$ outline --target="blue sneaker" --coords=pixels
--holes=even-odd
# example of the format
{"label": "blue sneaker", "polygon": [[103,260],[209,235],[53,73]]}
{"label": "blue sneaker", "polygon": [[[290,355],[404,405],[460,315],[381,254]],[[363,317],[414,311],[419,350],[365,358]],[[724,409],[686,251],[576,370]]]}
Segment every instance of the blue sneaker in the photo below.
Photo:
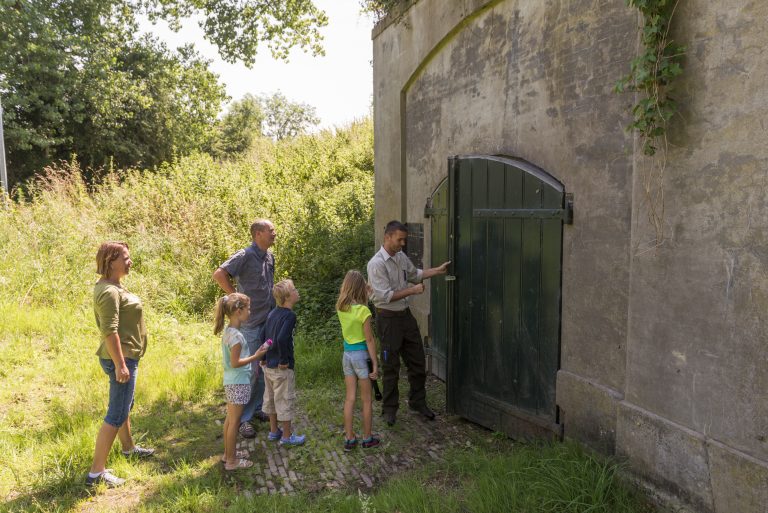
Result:
{"label": "blue sneaker", "polygon": [[277,441],[281,439],[283,434],[282,429],[278,428],[277,432],[269,432],[268,437],[267,437],[269,441]]}
{"label": "blue sneaker", "polygon": [[305,444],[306,435],[301,435],[291,434],[289,438],[281,438],[279,442],[280,446],[299,446]]}

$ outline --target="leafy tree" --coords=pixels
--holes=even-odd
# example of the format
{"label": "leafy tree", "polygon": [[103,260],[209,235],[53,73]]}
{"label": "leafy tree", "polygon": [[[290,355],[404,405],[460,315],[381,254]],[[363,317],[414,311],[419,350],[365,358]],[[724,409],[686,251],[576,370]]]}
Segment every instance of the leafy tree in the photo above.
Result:
{"label": "leafy tree", "polygon": [[152,19],[164,18],[178,28],[185,16],[202,15],[206,37],[218,45],[223,57],[231,62],[238,58],[252,65],[259,42],[265,44],[277,57],[285,57],[291,45],[321,53],[319,29],[328,21],[310,0],[61,0],[0,0],[0,100],[3,104],[10,182],[19,182],[53,160],[69,158],[74,152],[86,165],[97,166],[111,162],[122,167],[137,165],[151,166],[204,144],[213,136],[211,129],[225,95],[215,75],[208,70],[208,63],[188,47],[173,52],[150,37],[137,38],[137,15],[144,13]]}
{"label": "leafy tree", "polygon": [[194,15],[202,16],[201,26],[207,39],[218,47],[221,57],[228,62],[241,61],[250,65],[254,63],[259,43],[265,43],[275,58],[287,58],[291,48],[296,46],[317,54],[323,54],[322,39],[319,29],[327,24],[327,16],[315,6],[312,0],[133,0],[134,6],[143,7],[152,20],[163,19],[169,22],[172,28],[178,29],[184,19]]}
{"label": "leafy tree", "polygon": [[246,152],[252,145],[255,138],[262,135],[262,124],[265,117],[261,101],[258,97],[247,93],[242,99],[234,102],[229,106],[228,111],[222,119],[218,126],[217,135],[210,152],[214,155],[221,157],[228,157]]}
{"label": "leafy tree", "polygon": [[142,165],[151,167],[172,159],[175,154],[187,154],[206,144],[212,136],[211,129],[225,97],[223,86],[219,84],[216,75],[208,70],[208,62],[200,59],[190,47],[182,47],[174,55],[163,46],[147,36],[140,40],[126,43],[123,48],[101,48],[110,62],[109,66],[96,65],[83,68],[83,97],[91,114],[73,122],[73,150],[87,166],[105,165],[110,159],[122,166]]}
{"label": "leafy tree", "polygon": [[282,93],[278,92],[271,95],[257,96],[248,93],[240,100],[233,102],[224,116],[216,126],[216,137],[207,148],[208,152],[217,157],[233,157],[244,153],[251,149],[258,138],[266,136],[278,141],[305,133],[308,128],[319,123],[315,108],[309,105],[290,101]]}
{"label": "leafy tree", "polygon": [[0,19],[0,60],[0,96],[4,109],[4,127],[9,157],[9,179],[13,182],[19,173],[14,173],[20,161],[27,162],[30,167],[37,167],[53,158],[56,147],[71,141],[65,126],[68,119],[79,116],[85,111],[85,105],[73,93],[77,86],[77,63],[69,49],[80,46],[76,29],[71,20],[82,19],[82,25],[92,24],[93,18],[99,19],[104,13],[98,11],[82,16],[75,15],[77,6],[63,1],[58,9],[44,3],[33,5],[20,2],[10,3],[4,2]]}
{"label": "leafy tree", "polygon": [[316,109],[307,104],[292,102],[281,93],[277,92],[270,96],[262,98],[265,115],[263,134],[278,140],[293,137],[305,133],[307,129],[318,124],[320,120],[316,115]]}

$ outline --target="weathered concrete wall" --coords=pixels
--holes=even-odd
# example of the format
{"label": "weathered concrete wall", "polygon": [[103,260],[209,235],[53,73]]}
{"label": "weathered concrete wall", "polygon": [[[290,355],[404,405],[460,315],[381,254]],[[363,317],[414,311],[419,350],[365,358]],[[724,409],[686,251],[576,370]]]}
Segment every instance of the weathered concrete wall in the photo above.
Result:
{"label": "weathered concrete wall", "polygon": [[[689,0],[681,2],[673,36],[689,48],[686,71],[677,95],[683,108],[681,116],[673,122],[664,178],[667,242],[656,251],[634,251],[632,262],[627,365],[626,401],[641,409],[654,438],[647,440],[642,450],[665,443],[674,436],[668,425],[682,426],[696,436],[694,453],[703,453],[705,466],[688,465],[692,481],[686,490],[704,507],[718,511],[768,511],[765,499],[768,467],[768,347],[765,342],[768,325],[768,200],[765,189],[768,178],[768,88],[768,62],[762,54],[768,43],[768,3],[759,0],[740,2]],[[638,155],[635,167],[635,227],[632,246],[642,249],[651,238],[644,208],[643,176],[655,164]],[[679,482],[680,460],[656,462],[656,477],[668,483]],[[619,431],[631,430],[628,417],[619,417]],[[618,449],[633,456],[630,440]]]}
{"label": "weathered concrete wall", "polygon": [[[377,236],[390,218],[429,225],[423,216],[425,201],[447,174],[447,157],[458,154],[506,154],[524,158],[556,176],[575,197],[575,223],[564,230],[561,370],[557,382],[557,396],[566,433],[604,452],[626,456],[639,476],[680,495],[703,511],[730,512],[768,511],[768,352],[765,333],[768,326],[768,200],[766,194],[768,176],[768,61],[761,54],[768,45],[768,3],[763,0],[681,0],[672,37],[689,48],[685,74],[677,94],[683,109],[672,125],[664,174],[666,242],[658,248],[649,247],[654,234],[648,222],[643,182],[657,163],[641,155],[632,136],[624,130],[632,97],[614,95],[611,87],[626,71],[637,50],[637,16],[622,0],[420,0],[412,4],[397,23],[385,24],[374,30],[374,100]],[[428,298],[425,294],[414,304],[425,333]],[[429,233],[425,234],[425,264],[430,265]]]}
{"label": "weathered concrete wall", "polygon": [[[571,326],[563,342],[563,358],[577,372],[615,389],[623,389],[624,378],[631,199],[632,139],[622,130],[625,101],[609,93],[615,77],[624,72],[635,42],[625,35],[633,30],[635,21],[620,1],[602,2],[597,10],[592,0],[574,1],[566,5],[510,1],[434,2],[422,0],[409,10],[403,20],[383,31],[374,41],[374,79],[377,228],[396,216],[422,223],[425,200],[447,174],[448,155],[478,153],[515,155],[535,163],[559,178],[587,209],[578,208],[579,221],[568,233],[565,243],[571,256],[566,264],[565,296],[597,298],[586,307],[592,313],[571,309],[572,302],[564,301],[564,321]],[[595,319],[592,325],[574,322],[585,315]],[[426,296],[415,305],[426,316]],[[594,251],[600,251],[604,258],[593,259]]]}

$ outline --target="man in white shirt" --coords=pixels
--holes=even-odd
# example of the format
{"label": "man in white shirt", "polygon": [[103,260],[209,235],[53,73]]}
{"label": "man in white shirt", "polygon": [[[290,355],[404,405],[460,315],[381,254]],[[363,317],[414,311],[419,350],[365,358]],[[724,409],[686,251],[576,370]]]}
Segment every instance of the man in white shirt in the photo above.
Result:
{"label": "man in white shirt", "polygon": [[408,301],[410,296],[424,293],[423,280],[436,275],[445,274],[450,261],[436,267],[424,270],[417,269],[407,256],[402,252],[407,240],[407,227],[399,221],[392,221],[387,224],[381,249],[372,257],[367,266],[369,283],[372,289],[371,297],[376,310],[376,324],[382,352],[383,387],[382,414],[388,425],[394,425],[399,404],[398,380],[401,356],[406,366],[409,384],[409,407],[433,421],[435,413],[427,406],[425,386],[426,372],[425,354],[418,325],[410,311]]}

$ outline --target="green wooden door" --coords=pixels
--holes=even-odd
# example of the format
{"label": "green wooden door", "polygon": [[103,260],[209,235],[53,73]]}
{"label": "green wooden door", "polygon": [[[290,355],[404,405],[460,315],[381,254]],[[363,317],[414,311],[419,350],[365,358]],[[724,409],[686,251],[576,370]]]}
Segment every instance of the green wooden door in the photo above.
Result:
{"label": "green wooden door", "polygon": [[449,165],[449,202],[450,219],[447,238],[452,240],[451,254],[453,287],[448,308],[452,330],[447,338],[448,352],[447,386],[449,410],[488,427],[518,437],[559,434],[555,396],[555,380],[559,365],[562,232],[567,215],[565,194],[562,184],[542,170],[522,160],[502,157],[469,156],[452,158]]}
{"label": "green wooden door", "polygon": [[[452,300],[449,289],[452,280],[446,280],[444,276],[439,276],[430,280],[430,290],[429,345],[427,353],[431,373],[443,381],[447,379],[447,367],[448,343],[451,325],[450,320],[452,308]],[[451,229],[449,206],[450,191],[449,180],[445,179],[436,189],[431,197],[425,213],[430,219],[430,237],[431,259],[432,265],[438,265],[451,259],[450,233]]]}

